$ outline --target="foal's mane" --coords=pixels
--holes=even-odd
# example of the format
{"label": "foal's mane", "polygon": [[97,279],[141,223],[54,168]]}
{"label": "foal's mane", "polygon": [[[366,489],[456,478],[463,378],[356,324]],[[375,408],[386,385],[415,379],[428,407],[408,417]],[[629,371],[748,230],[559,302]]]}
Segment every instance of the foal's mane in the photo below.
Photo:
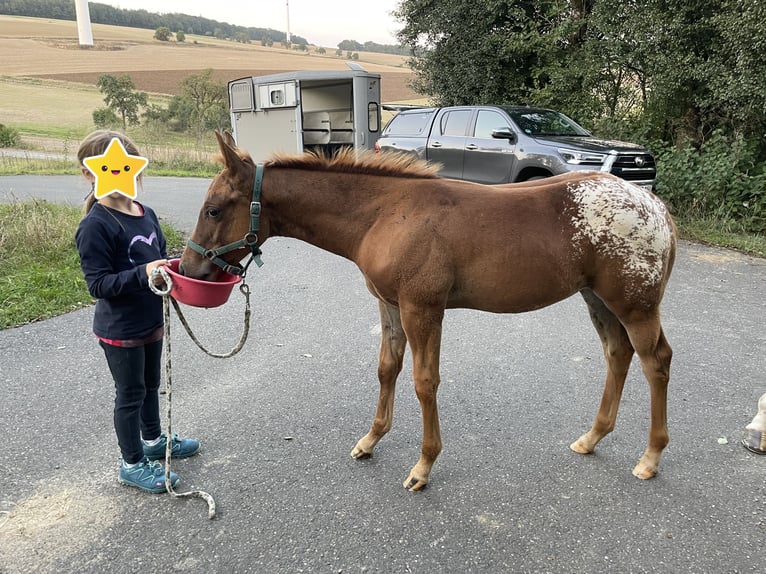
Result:
{"label": "foal's mane", "polygon": [[399,153],[375,153],[371,151],[364,151],[357,156],[355,150],[349,147],[344,147],[329,156],[321,151],[298,154],[277,153],[264,163],[264,167],[310,170],[366,175],[419,178],[438,178],[439,165],[433,165],[407,154]]}

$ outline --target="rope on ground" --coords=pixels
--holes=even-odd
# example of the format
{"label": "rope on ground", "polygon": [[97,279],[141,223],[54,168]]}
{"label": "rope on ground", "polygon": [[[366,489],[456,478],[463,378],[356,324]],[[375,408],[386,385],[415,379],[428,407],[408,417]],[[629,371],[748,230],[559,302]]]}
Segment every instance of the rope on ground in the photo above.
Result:
{"label": "rope on ground", "polygon": [[[167,442],[165,458],[165,482],[168,493],[177,498],[202,498],[208,503],[208,518],[213,519],[216,514],[216,505],[212,496],[204,491],[197,490],[184,493],[176,493],[172,486],[170,477],[171,469],[172,440],[172,368],[170,326],[170,305],[168,301],[172,287],[172,281],[166,271],[161,267],[152,271],[149,283],[151,289],[154,293],[163,297],[163,315],[165,327],[165,333],[163,345],[164,353],[164,374],[166,386],[167,421]],[[157,274],[161,275],[165,283],[164,288],[153,283]]]}

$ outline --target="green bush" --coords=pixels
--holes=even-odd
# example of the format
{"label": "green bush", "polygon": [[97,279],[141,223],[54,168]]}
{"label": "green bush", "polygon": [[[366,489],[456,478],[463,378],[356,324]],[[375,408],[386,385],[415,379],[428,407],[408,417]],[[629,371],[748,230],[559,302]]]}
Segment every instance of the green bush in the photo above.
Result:
{"label": "green bush", "polygon": [[8,126],[0,124],[0,147],[3,148],[17,147],[20,141],[19,138],[19,133],[14,129]]}
{"label": "green bush", "polygon": [[120,127],[123,124],[114,111],[110,108],[98,108],[92,114],[93,120],[96,127],[103,129]]}
{"label": "green bush", "polygon": [[658,167],[657,192],[669,205],[674,214],[686,219],[712,218],[720,220],[738,222],[747,232],[766,233],[766,174],[754,166],[764,166],[756,162],[756,149],[740,138],[733,138],[716,131],[699,149],[688,147],[679,149],[661,144],[652,146],[656,154]]}

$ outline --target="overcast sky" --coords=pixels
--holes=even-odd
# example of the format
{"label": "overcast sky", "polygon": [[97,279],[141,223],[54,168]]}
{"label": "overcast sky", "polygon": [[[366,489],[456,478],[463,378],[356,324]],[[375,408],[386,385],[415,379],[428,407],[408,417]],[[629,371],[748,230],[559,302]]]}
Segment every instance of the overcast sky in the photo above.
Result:
{"label": "overcast sky", "polygon": [[367,41],[383,44],[396,44],[395,33],[401,27],[389,14],[397,7],[399,0],[208,0],[98,0],[102,3],[125,9],[144,9],[153,13],[182,13],[247,27],[270,28],[287,32],[287,6],[289,2],[289,29],[291,34],[300,36],[312,43],[335,48],[340,41],[348,39],[363,43]]}

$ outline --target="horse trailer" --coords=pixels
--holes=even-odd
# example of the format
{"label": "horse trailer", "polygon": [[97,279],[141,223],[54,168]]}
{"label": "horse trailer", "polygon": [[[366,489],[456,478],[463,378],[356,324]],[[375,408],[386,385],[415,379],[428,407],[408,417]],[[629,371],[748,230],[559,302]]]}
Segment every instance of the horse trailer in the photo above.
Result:
{"label": "horse trailer", "polygon": [[379,136],[381,127],[380,75],[368,72],[356,64],[348,64],[353,69],[342,71],[299,71],[238,79],[228,82],[228,91],[233,135],[238,147],[247,150],[256,162],[265,160],[276,151],[296,153],[321,150],[330,155],[342,147],[349,146],[357,150],[372,150]]}

